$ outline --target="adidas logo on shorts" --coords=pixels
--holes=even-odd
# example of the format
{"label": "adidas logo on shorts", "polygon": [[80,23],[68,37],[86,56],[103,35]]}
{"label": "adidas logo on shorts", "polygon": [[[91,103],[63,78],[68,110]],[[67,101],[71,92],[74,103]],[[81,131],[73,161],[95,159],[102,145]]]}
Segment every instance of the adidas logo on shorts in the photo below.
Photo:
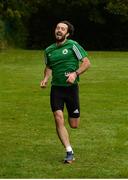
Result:
{"label": "adidas logo on shorts", "polygon": [[79,110],[77,109],[72,113],[76,114],[79,113]]}

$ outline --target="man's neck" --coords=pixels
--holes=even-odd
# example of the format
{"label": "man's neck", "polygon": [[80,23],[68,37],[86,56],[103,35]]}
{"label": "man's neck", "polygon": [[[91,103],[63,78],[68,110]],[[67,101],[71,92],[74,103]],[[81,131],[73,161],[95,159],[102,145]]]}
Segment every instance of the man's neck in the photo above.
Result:
{"label": "man's neck", "polygon": [[62,42],[58,41],[56,42],[57,46],[59,46],[63,44],[68,40],[66,39],[65,38]]}

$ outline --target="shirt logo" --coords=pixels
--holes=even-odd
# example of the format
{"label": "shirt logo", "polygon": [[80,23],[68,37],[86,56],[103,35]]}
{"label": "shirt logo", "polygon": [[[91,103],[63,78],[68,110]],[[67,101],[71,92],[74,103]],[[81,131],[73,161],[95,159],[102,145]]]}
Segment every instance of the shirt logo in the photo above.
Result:
{"label": "shirt logo", "polygon": [[68,52],[67,48],[66,50],[65,48],[62,52],[63,54],[67,54]]}

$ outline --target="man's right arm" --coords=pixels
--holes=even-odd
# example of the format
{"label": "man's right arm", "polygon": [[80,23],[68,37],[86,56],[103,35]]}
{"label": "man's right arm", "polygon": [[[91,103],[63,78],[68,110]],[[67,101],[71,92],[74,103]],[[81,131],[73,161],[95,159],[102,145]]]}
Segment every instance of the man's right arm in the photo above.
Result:
{"label": "man's right arm", "polygon": [[47,65],[44,70],[44,79],[41,81],[40,86],[41,88],[45,88],[47,85],[48,80],[52,73],[52,71]]}

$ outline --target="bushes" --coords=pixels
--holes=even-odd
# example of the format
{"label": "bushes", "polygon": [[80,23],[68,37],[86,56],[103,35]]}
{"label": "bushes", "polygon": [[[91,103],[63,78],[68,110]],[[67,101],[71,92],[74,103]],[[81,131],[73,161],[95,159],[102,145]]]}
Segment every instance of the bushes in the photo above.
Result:
{"label": "bushes", "polygon": [[128,25],[128,9],[126,0],[106,0],[102,1],[98,0],[94,1],[90,0],[82,0],[76,1],[70,0],[56,0],[56,4],[51,0],[13,0],[1,0],[0,5],[0,20],[1,18],[0,27],[0,43],[1,49],[8,45],[20,47],[25,47],[35,49],[43,48],[47,46],[53,42],[53,27],[57,22],[61,20],[66,19],[70,21],[74,24],[76,31],[74,39],[79,41],[84,46],[88,49],[99,50],[128,50],[128,37],[127,33]]}
{"label": "bushes", "polygon": [[24,47],[26,43],[26,41],[27,33],[23,23],[21,15],[19,11],[17,10],[7,9],[6,14],[5,24],[5,28],[6,38],[9,44],[13,46]]}
{"label": "bushes", "polygon": [[6,11],[3,12],[0,19],[0,49],[3,49],[7,47],[7,46],[11,46],[16,47],[14,46],[23,47],[21,48],[25,47],[27,35],[27,32],[23,23],[22,17],[20,12],[17,10],[12,10],[11,8],[7,8]]}
{"label": "bushes", "polygon": [[5,26],[4,22],[0,19],[0,50],[5,49],[7,46],[7,42],[5,36]]}

